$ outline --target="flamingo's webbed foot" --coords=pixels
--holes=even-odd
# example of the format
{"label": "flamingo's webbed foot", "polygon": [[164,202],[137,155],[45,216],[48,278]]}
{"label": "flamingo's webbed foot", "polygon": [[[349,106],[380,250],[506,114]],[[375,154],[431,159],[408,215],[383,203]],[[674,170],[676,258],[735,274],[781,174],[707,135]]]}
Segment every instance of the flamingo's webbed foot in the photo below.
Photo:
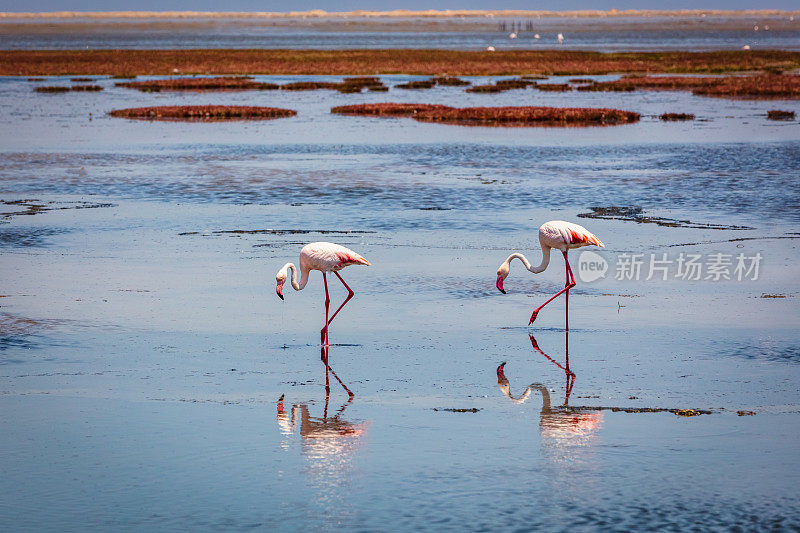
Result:
{"label": "flamingo's webbed foot", "polygon": [[535,309],[537,310],[534,310],[530,318],[528,326],[529,325],[531,325],[536,319],[538,315],[539,309]]}

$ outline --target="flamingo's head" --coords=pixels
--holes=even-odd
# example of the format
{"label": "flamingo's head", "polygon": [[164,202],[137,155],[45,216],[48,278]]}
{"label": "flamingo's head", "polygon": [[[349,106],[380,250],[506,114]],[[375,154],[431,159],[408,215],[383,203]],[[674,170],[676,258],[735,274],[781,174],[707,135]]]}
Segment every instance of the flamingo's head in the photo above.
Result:
{"label": "flamingo's head", "polygon": [[504,289],[503,284],[504,280],[508,277],[510,271],[510,267],[508,263],[504,263],[497,269],[497,275],[496,286],[498,290],[504,294],[507,292]]}
{"label": "flamingo's head", "polygon": [[276,276],[276,280],[277,284],[276,291],[277,295],[284,301],[283,290],[283,286],[286,280],[286,272],[279,272]]}

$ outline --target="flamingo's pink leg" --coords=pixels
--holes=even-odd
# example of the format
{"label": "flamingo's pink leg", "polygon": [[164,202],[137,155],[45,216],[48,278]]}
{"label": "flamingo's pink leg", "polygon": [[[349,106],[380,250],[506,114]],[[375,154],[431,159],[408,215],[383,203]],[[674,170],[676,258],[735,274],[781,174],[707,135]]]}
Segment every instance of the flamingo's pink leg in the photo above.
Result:
{"label": "flamingo's pink leg", "polygon": [[566,277],[565,286],[566,290],[565,295],[565,330],[568,335],[569,325],[568,306],[569,298],[570,278],[571,271],[570,266],[567,259],[567,254],[568,253],[564,252],[565,264],[565,273]]}
{"label": "flamingo's pink leg", "polygon": [[[328,339],[328,329],[330,324],[337,315],[341,310],[349,301],[354,296],[354,292],[346,283],[343,279],[337,272],[333,272],[339,279],[343,284],[348,291],[348,295],[341,305],[337,308],[333,314],[328,319],[327,308],[326,306],[326,324],[323,330],[325,333],[325,338]],[[329,298],[327,290],[327,282],[326,284],[326,302],[329,302]],[[328,344],[327,342],[323,342],[323,344]],[[325,276],[324,272],[322,276]]]}
{"label": "flamingo's pink leg", "polygon": [[334,273],[339,279],[348,291],[348,295],[341,305],[340,305],[327,322],[328,326],[333,320],[342,308],[347,304],[349,300],[353,298],[354,292],[346,283],[343,279],[338,273],[334,271]]}
{"label": "flamingo's pink leg", "polygon": [[537,317],[539,311],[550,302],[576,285],[574,277],[570,280],[570,276],[573,275],[567,259],[567,251],[562,251],[564,256],[567,270],[567,281],[564,289],[561,290],[554,295],[534,310],[529,321],[529,325],[533,323]]}
{"label": "flamingo's pink leg", "polygon": [[326,274],[324,271],[322,272],[325,291],[325,306],[326,316],[325,325],[321,331],[321,344],[325,346],[329,345],[328,340],[329,308],[330,300],[327,283]]}
{"label": "flamingo's pink leg", "polygon": [[326,366],[326,394],[329,394],[329,373],[333,375],[334,377],[352,398],[354,395],[333,370],[329,364],[329,325],[338,313],[345,305],[354,296],[354,292],[337,272],[333,272],[343,284],[348,291],[348,295],[342,304],[336,310],[329,318],[329,305],[330,301],[325,272],[323,272],[323,279],[325,288],[326,298],[325,302],[326,308],[326,323],[321,332],[321,342],[322,346],[321,353],[321,358]]}

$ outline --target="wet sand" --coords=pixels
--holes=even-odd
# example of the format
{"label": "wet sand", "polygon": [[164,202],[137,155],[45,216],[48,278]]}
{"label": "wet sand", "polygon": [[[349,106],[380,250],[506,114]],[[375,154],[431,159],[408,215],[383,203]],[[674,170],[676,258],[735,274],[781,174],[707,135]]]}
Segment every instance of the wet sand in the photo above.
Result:
{"label": "wet sand", "polygon": [[[796,101],[762,102],[708,99],[685,93],[549,93],[521,90],[485,95],[442,86],[424,92],[424,102],[462,105],[546,105],[629,108],[643,115],[639,123],[609,128],[467,128],[397,119],[333,115],[330,107],[366,102],[421,100],[420,93],[390,89],[389,95],[318,92],[142,94],[101,79],[102,93],[35,94],[24,79],[0,78],[0,170],[2,210],[0,267],[7,281],[0,302],[0,404],[3,487],[0,522],[2,530],[163,529],[378,529],[455,530],[526,526],[554,530],[607,528],[684,530],[701,523],[710,528],[798,528],[796,446],[800,431],[800,349],[798,339],[798,123],[768,121],[768,109],[800,110]],[[550,218],[583,223],[606,243],[607,276],[579,283],[570,296],[569,364],[576,377],[566,408],[566,372],[531,346],[530,333],[553,362],[566,363],[563,301],[544,308],[533,328],[524,327],[532,309],[564,284],[560,257],[539,277],[514,264],[503,296],[494,287],[496,268],[512,250],[538,261],[535,228]],[[287,289],[283,303],[275,296],[274,273],[308,241],[332,240],[358,251],[373,263],[341,272],[357,294],[331,326],[330,363],[356,395],[352,402],[334,381],[327,406],[319,346],[323,293],[319,275],[300,293]],[[757,279],[688,280],[646,272],[637,280],[616,279],[617,265],[631,254],[676,261],[680,254],[763,256]],[[151,123],[108,118],[107,111],[122,107],[221,103],[296,108],[298,116],[264,123]],[[497,366],[503,362],[513,397],[537,383],[524,403],[510,401],[498,385]],[[696,121],[665,124],[657,117],[666,110],[694,113]],[[286,83],[312,78],[258,75],[257,82]],[[651,409],[709,411],[689,418],[670,412],[624,412]],[[383,77],[391,86],[416,77]],[[333,305],[346,293],[333,284]],[[473,77],[475,85],[499,78]]]}

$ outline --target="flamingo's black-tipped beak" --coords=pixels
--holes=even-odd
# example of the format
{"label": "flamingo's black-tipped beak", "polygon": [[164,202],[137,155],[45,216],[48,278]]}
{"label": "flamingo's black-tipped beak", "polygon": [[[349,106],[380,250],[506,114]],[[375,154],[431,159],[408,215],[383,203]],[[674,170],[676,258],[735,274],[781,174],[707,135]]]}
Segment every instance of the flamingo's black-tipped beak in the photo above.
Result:
{"label": "flamingo's black-tipped beak", "polygon": [[497,288],[501,293],[506,294],[506,291],[504,290],[503,283],[504,280],[502,275],[498,275],[496,283]]}
{"label": "flamingo's black-tipped beak", "polygon": [[498,381],[504,380],[506,379],[504,373],[504,366],[506,363],[505,361],[498,366],[496,371],[497,373]]}
{"label": "flamingo's black-tipped beak", "polygon": [[282,293],[283,287],[283,282],[278,282],[276,290],[277,295],[279,296],[281,300],[284,300],[284,297]]}

